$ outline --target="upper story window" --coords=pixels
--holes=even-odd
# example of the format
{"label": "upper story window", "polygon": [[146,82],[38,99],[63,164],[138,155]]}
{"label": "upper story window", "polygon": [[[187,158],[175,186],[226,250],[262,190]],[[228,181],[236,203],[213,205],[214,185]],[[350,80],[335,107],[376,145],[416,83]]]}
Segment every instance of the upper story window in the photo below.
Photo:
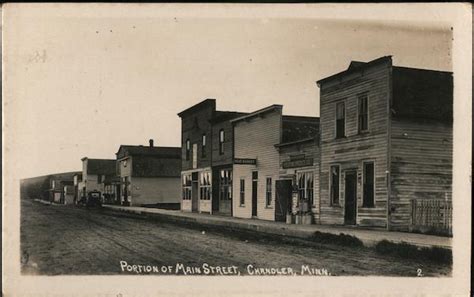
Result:
{"label": "upper story window", "polygon": [[186,141],[186,160],[189,160],[190,158],[190,141],[188,138]]}
{"label": "upper story window", "polygon": [[345,137],[345,103],[343,102],[338,102],[336,105],[336,138],[340,138]]}
{"label": "upper story window", "polygon": [[368,98],[366,94],[361,96],[358,99],[358,127],[359,133],[368,131],[369,126],[368,125]]}
{"label": "upper story window", "polygon": [[224,131],[222,128],[219,132],[219,154],[223,154],[224,152],[224,146],[225,136]]}
{"label": "upper story window", "polygon": [[202,146],[201,157],[204,158],[206,157],[206,147],[207,143],[206,134],[203,134],[202,137]]}

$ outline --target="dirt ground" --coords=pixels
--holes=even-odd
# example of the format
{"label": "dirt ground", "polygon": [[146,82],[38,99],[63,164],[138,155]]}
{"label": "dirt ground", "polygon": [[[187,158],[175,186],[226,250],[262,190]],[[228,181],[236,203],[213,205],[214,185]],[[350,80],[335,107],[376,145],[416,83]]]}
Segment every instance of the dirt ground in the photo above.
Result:
{"label": "dirt ground", "polygon": [[305,274],[405,276],[416,276],[421,270],[422,276],[445,276],[451,273],[451,266],[428,262],[422,262],[377,254],[373,249],[345,247],[329,244],[291,244],[280,241],[233,235],[211,230],[191,228],[141,219],[114,216],[105,210],[89,210],[72,206],[51,206],[28,200],[23,200],[21,206],[21,228],[22,270],[23,274],[68,275],[101,274],[208,274],[226,274],[255,275],[260,272],[268,275],[286,273],[298,275]]}

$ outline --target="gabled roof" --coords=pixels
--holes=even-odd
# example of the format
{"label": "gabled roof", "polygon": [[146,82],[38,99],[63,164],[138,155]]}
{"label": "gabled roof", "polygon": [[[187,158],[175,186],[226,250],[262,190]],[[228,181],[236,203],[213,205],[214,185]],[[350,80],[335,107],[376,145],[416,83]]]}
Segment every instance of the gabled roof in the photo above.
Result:
{"label": "gabled roof", "polygon": [[160,147],[156,146],[150,147],[151,146],[133,145],[121,145],[117,153],[116,154],[118,159],[128,156],[151,156],[167,158],[181,158],[181,147]]}
{"label": "gabled roof", "polygon": [[81,160],[87,160],[87,174],[113,175],[117,174],[116,173],[116,160],[110,159],[91,159],[86,157]]}
{"label": "gabled roof", "polygon": [[302,141],[306,141],[318,137],[319,131],[319,117],[292,116],[283,116],[282,123],[282,137],[281,144],[297,142]]}

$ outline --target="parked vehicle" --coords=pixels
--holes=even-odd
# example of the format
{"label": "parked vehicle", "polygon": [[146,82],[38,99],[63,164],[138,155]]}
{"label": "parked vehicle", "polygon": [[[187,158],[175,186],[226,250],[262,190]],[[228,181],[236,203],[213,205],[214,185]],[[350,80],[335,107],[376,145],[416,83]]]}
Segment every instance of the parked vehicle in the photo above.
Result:
{"label": "parked vehicle", "polygon": [[102,205],[102,196],[100,191],[92,191],[88,193],[86,201],[86,207],[94,207],[96,206],[101,207]]}

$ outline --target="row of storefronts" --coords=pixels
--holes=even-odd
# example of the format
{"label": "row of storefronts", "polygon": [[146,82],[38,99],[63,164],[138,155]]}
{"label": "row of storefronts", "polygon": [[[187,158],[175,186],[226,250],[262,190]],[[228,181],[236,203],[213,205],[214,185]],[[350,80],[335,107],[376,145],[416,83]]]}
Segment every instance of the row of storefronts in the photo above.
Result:
{"label": "row of storefronts", "polygon": [[[207,99],[178,114],[182,121],[182,160],[181,183],[182,194],[181,207],[183,211],[306,224],[338,224],[385,228],[391,230],[412,230],[418,228],[432,228],[451,234],[452,151],[452,73],[439,71],[393,66],[389,55],[369,62],[352,61],[347,69],[317,82],[320,92],[320,117],[285,116],[281,105],[272,105],[250,113],[216,111],[215,99]],[[423,217],[428,212],[435,215]],[[442,170],[434,164],[443,165]]]}

